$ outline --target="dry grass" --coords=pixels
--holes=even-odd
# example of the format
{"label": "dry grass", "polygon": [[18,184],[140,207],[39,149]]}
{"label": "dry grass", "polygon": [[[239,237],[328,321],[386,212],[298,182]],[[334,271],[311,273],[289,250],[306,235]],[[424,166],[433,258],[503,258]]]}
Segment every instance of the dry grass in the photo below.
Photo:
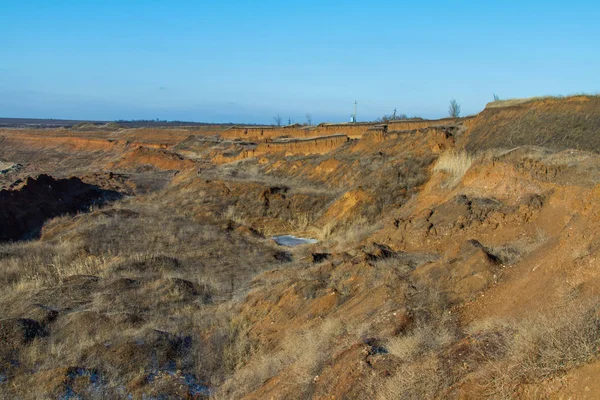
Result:
{"label": "dry grass", "polygon": [[[82,365],[100,370],[107,381],[106,397],[118,398],[120,387],[172,365],[215,387],[214,398],[239,398],[259,389],[269,379],[278,376],[288,389],[302,398],[309,398],[316,390],[315,376],[320,374],[334,355],[365,337],[377,336],[382,328],[380,316],[367,315],[361,324],[347,325],[331,315],[290,330],[277,341],[260,345],[251,338],[252,324],[240,316],[240,305],[256,273],[274,268],[281,269],[256,290],[265,290],[264,298],[277,302],[282,292],[266,290],[278,285],[285,289],[302,282],[299,299],[314,299],[326,288],[335,288],[341,305],[368,290],[384,287],[402,294],[394,305],[382,304],[378,311],[391,312],[404,304],[412,321],[401,333],[381,338],[386,351],[398,364],[388,377],[365,377],[377,399],[442,397],[460,378],[448,357],[449,349],[464,337],[444,295],[433,287],[422,287],[410,282],[411,273],[422,261],[402,254],[361,265],[358,274],[350,263],[332,271],[327,263],[311,266],[298,262],[280,265],[272,258],[276,251],[266,242],[229,231],[222,224],[223,205],[214,205],[215,214],[194,218],[203,207],[214,207],[207,197],[189,189],[176,193],[120,202],[115,208],[96,210],[89,214],[55,220],[50,224],[56,233],[41,241],[0,245],[0,265],[6,272],[0,284],[6,291],[0,299],[4,304],[19,304],[14,299],[22,297],[25,303],[51,304],[64,311],[54,323],[52,336],[37,338],[19,354],[23,369],[47,371],[65,365]],[[569,308],[545,318],[474,326],[466,335],[485,339],[490,346],[478,348],[481,392],[491,396],[510,395],[523,382],[535,382],[560,374],[595,355],[599,336],[595,305],[577,309]],[[361,216],[347,226],[336,227],[329,239],[345,249],[357,245],[378,226]],[[520,257],[549,238],[540,230],[529,247],[517,249]],[[87,279],[73,280],[72,275],[94,275],[100,279],[95,283]],[[10,380],[24,388],[32,382],[10,375]],[[4,317],[19,316],[22,310],[6,308]],[[508,260],[510,249],[495,249]],[[302,224],[311,216],[300,216],[295,223]],[[365,282],[353,287],[356,275]],[[242,208],[225,211],[231,217]],[[150,383],[138,390],[154,390]],[[187,289],[194,286],[195,295]]]}
{"label": "dry grass", "polygon": [[[515,398],[520,385],[534,384],[559,376],[597,356],[600,342],[600,302],[592,300],[582,301],[578,299],[556,309],[549,310],[542,315],[536,315],[519,320],[501,320],[497,319],[476,321],[466,328],[464,333],[473,348],[464,355],[475,373],[469,378],[475,380],[477,396],[493,398]],[[452,384],[460,379],[460,366],[451,364],[456,361],[448,351],[462,337],[450,314],[444,311],[443,303],[433,291],[413,303],[415,316],[417,320],[415,327],[406,333],[387,340],[385,346],[389,354],[402,361],[394,374],[387,379],[377,379],[371,382],[378,399],[409,399],[436,398],[447,396]]]}
{"label": "dry grass", "polygon": [[320,240],[327,241],[332,251],[343,251],[360,243],[375,232],[383,228],[383,223],[380,221],[374,221],[365,216],[359,216],[344,223],[335,220],[331,220],[325,223],[320,229],[316,230],[316,235]]}
{"label": "dry grass", "polygon": [[449,305],[444,296],[437,289],[429,287],[417,287],[416,292],[410,297],[409,306],[415,322],[410,330],[398,336],[390,338],[386,341],[385,346],[389,354],[397,358],[401,362],[399,366],[389,378],[377,379],[372,382],[373,390],[377,395],[377,399],[414,399],[437,398],[455,379],[445,358],[444,351],[458,339],[457,323],[448,309]]}
{"label": "dry grass", "polygon": [[75,275],[102,275],[111,262],[111,258],[104,255],[79,255],[77,245],[67,242],[59,243],[55,247],[42,242],[26,242],[7,245],[0,245],[0,267],[4,272],[3,278],[0,283],[9,290],[13,289],[17,291],[46,287],[59,284],[69,277]]}
{"label": "dry grass", "polygon": [[413,363],[401,367],[394,375],[383,382],[376,390],[378,400],[396,400],[412,399],[416,400],[437,398],[442,390],[448,386],[448,377],[447,372],[437,357],[433,356],[427,356]]}
{"label": "dry grass", "polygon": [[[573,96],[554,101],[535,101],[543,99],[501,101],[492,103],[477,117],[477,123],[471,127],[465,147],[468,151],[478,152],[489,148],[512,148],[524,146],[538,146],[554,150],[577,149],[596,152],[600,151],[600,140],[598,136],[598,129],[600,118],[598,111],[600,102],[600,96]],[[507,107],[516,104],[521,105],[517,107]]]}
{"label": "dry grass", "polygon": [[427,353],[437,351],[452,343],[457,338],[454,330],[448,327],[446,321],[436,321],[435,327],[431,324],[422,325],[407,334],[392,338],[386,343],[386,348],[388,352],[406,362],[413,362],[418,358]]}
{"label": "dry grass", "polygon": [[[239,301],[243,299],[255,274],[280,264],[275,255],[281,251],[264,240],[227,231],[220,218],[221,204],[215,204],[215,215],[196,220],[193,216],[219,199],[191,196],[195,192],[182,190],[123,200],[119,204],[72,217],[61,217],[49,222],[46,227],[53,232],[39,241],[0,244],[0,263],[1,275],[0,319],[22,317],[45,321],[47,310],[56,309],[59,317],[47,323],[52,327],[50,336],[40,336],[16,353],[19,363],[4,374],[8,377],[13,398],[20,396],[32,385],[37,385],[40,396],[60,397],[62,388],[40,387],[34,372],[72,366],[84,366],[102,371],[105,398],[123,398],[125,386],[151,373],[163,371],[170,365],[194,376],[200,382],[219,384],[246,360],[252,349],[252,343],[246,340],[247,327],[235,318]],[[154,390],[151,385],[138,390]]]}
{"label": "dry grass", "polygon": [[564,97],[556,96],[536,96],[538,97],[524,98],[510,99],[500,100],[496,100],[487,104],[485,108],[490,108],[509,107],[528,103],[552,99],[561,99]]}
{"label": "dry grass", "polygon": [[288,385],[295,387],[298,394],[303,393],[307,396],[311,391],[315,376],[331,355],[332,344],[336,337],[344,332],[344,325],[338,320],[327,319],[317,326],[311,329],[306,329],[291,333],[282,340],[278,349],[264,349],[255,353],[247,364],[237,364],[240,366],[230,378],[214,393],[213,398],[218,399],[228,399],[239,398],[256,390],[270,378],[280,374],[284,375]]}
{"label": "dry grass", "polygon": [[246,222],[246,220],[243,216],[239,211],[237,211],[235,206],[229,206],[226,210],[223,215],[224,220],[229,220],[237,223],[243,226]]}
{"label": "dry grass", "polygon": [[314,217],[313,212],[305,211],[307,212],[300,212],[293,216],[292,221],[293,224],[296,228],[297,229],[301,231],[305,231],[310,227],[313,222]]}
{"label": "dry grass", "polygon": [[512,398],[519,385],[537,382],[560,375],[573,368],[584,363],[597,355],[600,342],[600,318],[598,314],[600,303],[592,301],[581,302],[575,301],[559,309],[555,309],[544,315],[533,316],[517,321],[488,321],[470,329],[472,336],[485,346],[478,348],[484,358],[485,363],[479,372],[481,392],[495,398]]}
{"label": "dry grass", "polygon": [[449,151],[442,154],[438,159],[432,171],[439,172],[446,172],[449,176],[449,180],[447,184],[449,187],[453,187],[457,185],[475,160],[475,157],[464,151]]}
{"label": "dry grass", "polygon": [[567,100],[575,98],[584,97],[598,97],[598,95],[589,94],[583,93],[578,94],[574,94],[566,96],[539,96],[527,98],[520,98],[501,100],[496,100],[487,104],[485,108],[491,108],[508,107],[530,103],[539,101],[550,100]]}

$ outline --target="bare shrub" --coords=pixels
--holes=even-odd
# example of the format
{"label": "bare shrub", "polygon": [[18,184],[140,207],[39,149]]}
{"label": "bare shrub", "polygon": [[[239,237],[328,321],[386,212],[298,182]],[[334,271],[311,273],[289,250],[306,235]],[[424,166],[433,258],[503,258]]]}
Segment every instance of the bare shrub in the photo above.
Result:
{"label": "bare shrub", "polygon": [[448,111],[450,116],[454,118],[458,118],[460,115],[461,111],[461,107],[455,99],[452,99],[450,102]]}

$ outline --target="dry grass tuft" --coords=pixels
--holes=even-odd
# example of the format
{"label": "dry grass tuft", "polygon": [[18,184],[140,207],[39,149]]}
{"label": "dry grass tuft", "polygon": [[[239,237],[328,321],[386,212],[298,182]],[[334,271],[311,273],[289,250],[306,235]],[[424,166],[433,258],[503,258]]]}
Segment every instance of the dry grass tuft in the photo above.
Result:
{"label": "dry grass tuft", "polygon": [[396,373],[376,389],[378,400],[396,400],[415,399],[415,400],[436,398],[439,394],[448,384],[448,374],[438,357],[432,356],[427,356],[413,363],[402,366]]}
{"label": "dry grass tuft", "polygon": [[246,224],[246,220],[241,213],[237,210],[235,206],[229,206],[223,214],[223,218],[226,220],[232,221],[241,225],[242,225]]}
{"label": "dry grass tuft", "polygon": [[474,157],[465,151],[449,151],[442,154],[438,159],[433,169],[436,173],[442,171],[448,173],[450,177],[448,184],[448,186],[453,187],[457,185],[475,160]]}
{"label": "dry grass tuft", "polygon": [[456,338],[455,332],[447,326],[445,321],[439,321],[434,324],[421,325],[408,334],[395,337],[389,340],[386,345],[388,352],[406,362],[413,362],[422,355],[432,351],[436,351],[452,343]]}

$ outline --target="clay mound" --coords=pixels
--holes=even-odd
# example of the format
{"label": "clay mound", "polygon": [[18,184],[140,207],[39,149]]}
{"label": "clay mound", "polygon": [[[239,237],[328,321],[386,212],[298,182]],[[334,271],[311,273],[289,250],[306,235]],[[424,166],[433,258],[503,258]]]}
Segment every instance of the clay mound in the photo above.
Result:
{"label": "clay mound", "polygon": [[495,148],[513,148],[526,145],[541,146],[556,150],[573,149],[591,150],[596,152],[600,152],[600,96],[575,96],[562,99],[556,98],[533,99],[529,101],[510,101],[490,104],[475,118],[466,123],[469,127],[463,139],[463,143],[467,150],[474,151]]}
{"label": "clay mound", "polygon": [[45,221],[56,216],[73,213],[87,209],[92,205],[99,204],[118,199],[121,195],[115,191],[101,189],[96,186],[85,183],[78,178],[56,179],[48,175],[40,175],[35,179],[30,177],[24,182],[17,183],[11,190],[0,190],[0,241],[19,240],[38,236]]}

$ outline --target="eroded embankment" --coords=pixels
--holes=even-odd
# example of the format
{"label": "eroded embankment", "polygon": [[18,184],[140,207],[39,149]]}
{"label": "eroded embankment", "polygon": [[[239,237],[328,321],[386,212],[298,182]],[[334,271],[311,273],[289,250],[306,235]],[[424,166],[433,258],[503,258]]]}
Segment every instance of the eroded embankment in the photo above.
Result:
{"label": "eroded embankment", "polygon": [[272,142],[243,145],[238,149],[215,154],[212,159],[214,163],[221,164],[241,160],[249,158],[253,158],[269,154],[285,157],[293,155],[299,155],[320,154],[327,153],[347,143],[350,139],[345,135],[336,135],[323,137],[304,139],[295,139],[283,140],[276,142]]}
{"label": "eroded embankment", "polygon": [[0,131],[0,135],[3,139],[2,144],[8,148],[28,150],[63,151],[76,151],[85,152],[106,151],[111,152],[124,149],[130,144],[128,141],[115,139],[99,139],[93,138],[57,136],[48,131],[48,136],[27,134],[18,132],[8,132]]}
{"label": "eroded embankment", "polygon": [[237,127],[228,129],[220,134],[221,138],[232,140],[237,139],[260,142],[270,141],[279,138],[283,138],[302,139],[336,135],[345,135],[349,137],[356,138],[360,137],[374,124],[323,124],[315,127],[303,127],[299,126],[281,127]]}
{"label": "eroded embankment", "polygon": [[[127,129],[117,128],[110,130],[91,130],[91,131],[72,129],[46,129],[42,130],[20,129],[13,129],[5,128],[0,131],[0,135],[10,138],[28,140],[35,145],[35,139],[45,140],[51,144],[54,139],[59,144],[68,144],[71,140],[71,144],[85,148],[84,142],[89,141],[107,141],[112,142],[116,141],[137,146],[142,145],[157,148],[166,148],[175,145],[195,132],[193,131],[181,129],[153,129],[145,128]],[[202,134],[215,134],[211,131],[201,131]]]}
{"label": "eroded embankment", "polygon": [[139,147],[126,153],[116,161],[107,164],[106,168],[110,170],[136,170],[147,167],[152,167],[161,170],[175,170],[179,171],[193,168],[195,164],[193,161],[164,149],[156,149],[145,147]]}
{"label": "eroded embankment", "polygon": [[438,120],[402,120],[383,122],[361,123],[321,124],[317,126],[305,126],[294,125],[286,127],[274,127],[270,126],[260,127],[234,127],[226,130],[220,133],[220,137],[230,140],[239,139],[249,141],[264,142],[279,138],[288,138],[297,139],[314,138],[338,135],[345,135],[352,139],[358,139],[362,137],[371,129],[397,130],[398,131],[422,129],[431,127],[448,126],[455,125],[464,119],[446,118]]}
{"label": "eroded embankment", "polygon": [[[138,130],[110,132],[73,132],[65,130],[46,130],[40,131],[18,130],[1,130],[0,135],[0,158],[23,165],[18,171],[12,170],[3,176],[1,183],[5,186],[13,181],[42,173],[49,173],[65,177],[93,173],[100,171],[119,171],[131,173],[150,171],[179,171],[193,169],[195,163],[170,150],[171,145],[189,137],[189,132],[175,130],[172,137],[167,137],[170,133],[163,129],[153,137],[154,132],[142,132]],[[135,138],[141,141],[130,141]]]}

